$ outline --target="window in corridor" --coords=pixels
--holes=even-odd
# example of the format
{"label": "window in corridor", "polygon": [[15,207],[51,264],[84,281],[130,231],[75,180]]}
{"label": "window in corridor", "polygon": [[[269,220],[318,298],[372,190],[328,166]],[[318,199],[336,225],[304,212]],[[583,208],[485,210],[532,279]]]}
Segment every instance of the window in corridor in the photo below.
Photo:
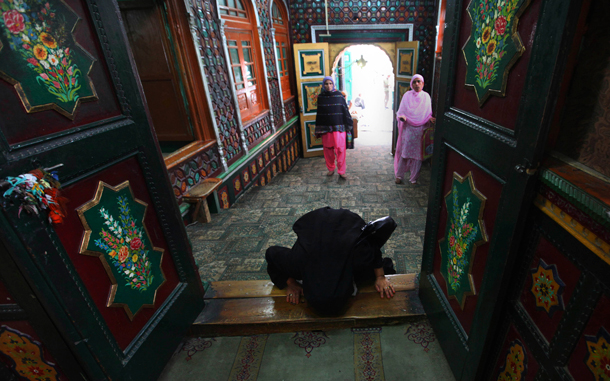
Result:
{"label": "window in corridor", "polygon": [[255,19],[252,15],[252,10],[248,8],[239,0],[219,0],[219,10],[221,17],[227,22],[225,31],[231,68],[242,121],[246,121],[261,113],[266,108],[263,94],[264,88],[260,82],[263,77],[261,70],[260,55]]}
{"label": "window in corridor", "polygon": [[275,1],[272,7],[272,14],[273,26],[275,29],[276,53],[277,53],[279,76],[281,82],[282,94],[283,101],[285,101],[293,95],[291,75],[292,69],[292,55],[288,31],[288,22],[283,20],[288,20],[282,4]]}

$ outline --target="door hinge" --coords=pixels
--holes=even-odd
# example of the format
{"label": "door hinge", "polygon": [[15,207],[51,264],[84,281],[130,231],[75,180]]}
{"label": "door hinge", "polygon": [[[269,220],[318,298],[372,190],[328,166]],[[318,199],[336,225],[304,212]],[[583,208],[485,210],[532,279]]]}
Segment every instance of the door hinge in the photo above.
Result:
{"label": "door hinge", "polygon": [[537,163],[535,166],[531,163],[530,163],[528,159],[524,159],[522,164],[519,164],[515,166],[515,170],[519,173],[524,173],[531,176],[532,175],[536,173],[538,167]]}

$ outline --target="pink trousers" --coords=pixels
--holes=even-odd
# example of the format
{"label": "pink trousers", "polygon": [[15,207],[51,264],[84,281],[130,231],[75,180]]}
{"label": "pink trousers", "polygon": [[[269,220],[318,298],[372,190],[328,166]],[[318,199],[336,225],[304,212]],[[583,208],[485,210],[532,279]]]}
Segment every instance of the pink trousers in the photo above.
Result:
{"label": "pink trousers", "polygon": [[410,171],[410,177],[409,179],[411,183],[415,183],[419,177],[421,168],[422,162],[421,160],[413,159],[407,159],[402,157],[395,161],[395,177],[402,180],[402,178],[406,171]]}
{"label": "pink trousers", "polygon": [[346,156],[346,132],[330,132],[322,135],[323,149],[328,172],[335,170],[335,157],[338,169],[338,174],[343,175],[346,171],[346,164],[345,160]]}

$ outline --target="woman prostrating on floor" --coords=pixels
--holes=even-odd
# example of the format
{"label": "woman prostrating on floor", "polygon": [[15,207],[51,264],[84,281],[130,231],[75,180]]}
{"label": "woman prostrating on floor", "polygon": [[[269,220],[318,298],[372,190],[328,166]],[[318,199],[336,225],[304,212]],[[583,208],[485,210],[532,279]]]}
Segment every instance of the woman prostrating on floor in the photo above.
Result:
{"label": "woman prostrating on floor", "polygon": [[346,146],[347,132],[351,132],[353,128],[353,121],[345,99],[341,92],[335,89],[334,82],[332,77],[324,77],[322,90],[317,99],[317,109],[315,133],[316,137],[322,137],[324,155],[328,171],[327,176],[333,176],[335,169],[335,157],[336,159],[338,172],[341,178],[346,178]]}
{"label": "woman prostrating on floor", "polygon": [[382,297],[392,298],[395,292],[393,287],[384,274],[395,274],[391,259],[382,257],[380,249],[390,237],[396,227],[396,223],[389,217],[366,224],[360,216],[346,209],[334,209],[326,207],[308,213],[297,220],[293,227],[298,238],[292,249],[276,246],[269,247],[266,252],[267,270],[273,283],[280,289],[286,288],[287,301],[294,304],[299,303],[302,294],[309,304],[318,314],[327,316],[343,314],[349,298],[356,293],[355,283],[374,279],[376,288]]}

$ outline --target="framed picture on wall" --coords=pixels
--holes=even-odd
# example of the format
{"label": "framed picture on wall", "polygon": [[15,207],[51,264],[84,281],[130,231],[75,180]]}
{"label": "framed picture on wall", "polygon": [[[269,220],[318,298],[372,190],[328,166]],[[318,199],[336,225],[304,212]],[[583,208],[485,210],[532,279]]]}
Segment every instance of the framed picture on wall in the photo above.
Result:
{"label": "framed picture on wall", "polygon": [[410,79],[407,81],[400,81],[402,80],[397,81],[396,92],[397,97],[396,104],[399,105],[405,93],[410,90]]}
{"label": "framed picture on wall", "polygon": [[310,121],[305,121],[304,124],[307,139],[306,143],[306,147],[307,151],[318,150],[322,149],[322,138],[315,138],[315,120]]}
{"label": "framed picture on wall", "polygon": [[317,98],[320,93],[323,85],[319,82],[302,82],[301,85],[301,102],[303,106],[303,115],[315,115],[317,111]]}
{"label": "framed picture on wall", "polygon": [[300,50],[299,53],[298,65],[299,67],[299,73],[301,78],[323,78],[325,65],[324,60],[324,49],[317,49],[315,50]]}
{"label": "framed picture on wall", "polygon": [[415,48],[398,48],[397,51],[397,61],[399,64],[397,70],[397,75],[400,77],[409,77],[415,75],[416,56],[416,52]]}

